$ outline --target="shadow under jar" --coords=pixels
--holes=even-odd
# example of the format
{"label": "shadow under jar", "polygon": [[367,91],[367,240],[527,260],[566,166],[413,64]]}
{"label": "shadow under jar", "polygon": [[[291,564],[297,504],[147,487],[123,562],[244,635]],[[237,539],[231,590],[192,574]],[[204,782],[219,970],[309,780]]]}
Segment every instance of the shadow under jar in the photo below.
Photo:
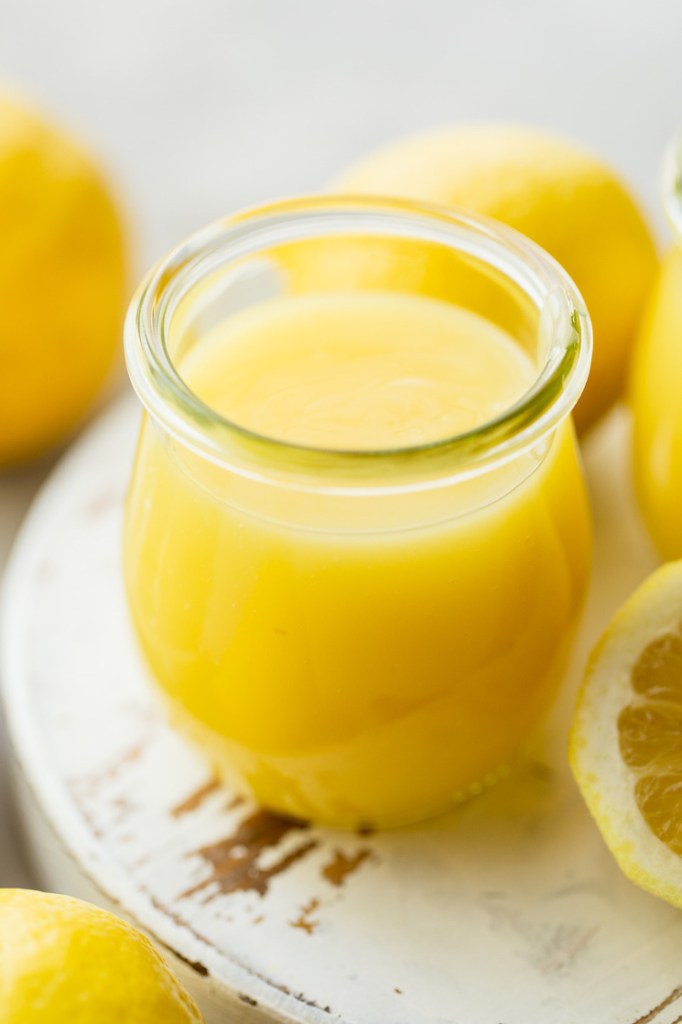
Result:
{"label": "shadow under jar", "polygon": [[150,273],[133,301],[125,330],[129,375],[146,410],[125,515],[125,573],[130,609],[143,652],[178,726],[201,745],[224,778],[274,811],[337,826],[394,826],[427,818],[494,782],[547,708],[563,667],[584,595],[590,556],[589,512],[570,416],[588,373],[592,337],[582,301],[565,273],[533,243],[499,225],[460,213],[398,201],[324,197],[287,201],[227,219],[190,238]]}

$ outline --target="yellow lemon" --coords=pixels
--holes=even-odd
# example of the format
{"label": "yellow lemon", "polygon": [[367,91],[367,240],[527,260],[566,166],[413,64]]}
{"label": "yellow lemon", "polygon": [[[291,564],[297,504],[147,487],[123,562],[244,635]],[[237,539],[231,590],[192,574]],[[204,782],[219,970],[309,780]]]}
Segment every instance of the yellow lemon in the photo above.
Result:
{"label": "yellow lemon", "polygon": [[[571,142],[549,136],[536,129],[509,125],[486,124],[448,128],[394,142],[350,168],[333,183],[336,192],[390,195],[462,207],[507,223],[542,246],[565,268],[581,290],[593,320],[595,341],[592,373],[575,413],[578,429],[585,430],[618,398],[624,386],[630,349],[645,298],[656,269],[656,251],[650,232],[634,200],[613,171],[589,152]],[[417,269],[430,293],[447,293],[448,266],[438,266],[438,254]],[[374,278],[381,273],[381,257],[367,260]]]}
{"label": "yellow lemon", "polygon": [[100,171],[78,145],[34,111],[13,99],[0,98],[0,373],[0,467],[38,455],[67,436],[92,403],[113,362],[118,347],[126,290],[125,244],[119,214]]}
{"label": "yellow lemon", "polygon": [[657,569],[616,614],[591,656],[576,711],[571,737],[570,756],[575,778],[605,840],[626,875],[642,887],[676,905],[682,907],[682,701],[682,561]]}
{"label": "yellow lemon", "polygon": [[656,285],[652,290],[635,348],[632,364],[630,397],[633,416],[633,464],[637,495],[644,519],[660,553],[669,559],[682,557],[682,517],[680,513],[682,498],[682,334],[682,248],[676,243],[663,260]]}
{"label": "yellow lemon", "polygon": [[203,1019],[195,1004],[145,937],[129,925],[113,915],[88,904],[68,897],[23,890],[0,890],[0,1019],[4,1024],[162,1024],[201,1024]]}

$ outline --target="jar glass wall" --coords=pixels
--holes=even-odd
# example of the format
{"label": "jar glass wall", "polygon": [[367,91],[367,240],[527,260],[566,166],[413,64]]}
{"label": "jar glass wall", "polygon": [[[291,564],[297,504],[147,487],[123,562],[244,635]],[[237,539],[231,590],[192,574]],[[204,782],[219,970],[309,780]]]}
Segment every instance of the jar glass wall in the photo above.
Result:
{"label": "jar glass wall", "polygon": [[[584,594],[589,565],[589,514],[569,415],[587,376],[591,347],[589,321],[571,281],[549,257],[518,234],[483,220],[417,204],[321,197],[282,203],[223,221],[192,238],[152,271],[133,302],[127,323],[126,348],[130,376],[146,410],[128,501],[125,534],[125,573],[131,613],[143,652],[178,725],[203,746],[223,776],[275,811],[340,826],[387,826],[411,822],[439,812],[496,779],[546,709],[561,673]],[[283,298],[332,303],[360,293],[396,303],[423,296],[474,313],[507,333],[534,371],[522,396],[473,429],[411,445],[308,446],[294,437],[268,436],[220,414],[191,388],[188,368],[218,327]]]}

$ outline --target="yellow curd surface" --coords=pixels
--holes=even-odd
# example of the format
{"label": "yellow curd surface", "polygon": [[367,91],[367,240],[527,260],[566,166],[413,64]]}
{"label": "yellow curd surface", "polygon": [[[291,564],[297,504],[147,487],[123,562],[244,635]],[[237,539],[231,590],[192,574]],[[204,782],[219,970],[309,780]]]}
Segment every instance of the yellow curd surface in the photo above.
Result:
{"label": "yellow curd surface", "polygon": [[[312,486],[273,475],[271,480],[249,481],[192,453],[145,419],[129,498],[125,547],[126,577],[133,617],[144,653],[180,724],[205,745],[220,771],[271,809],[336,825],[394,825],[425,817],[492,782],[545,709],[557,682],[584,592],[589,560],[589,515],[572,429],[567,422],[541,448],[477,477],[438,487],[436,476],[398,494],[329,494],[319,468]],[[370,450],[422,445],[472,429],[503,412],[526,392],[537,371],[513,338],[472,312],[426,297],[366,292],[278,298],[235,314],[210,330],[179,363],[180,373],[209,406],[247,430],[292,443],[335,450]]]}

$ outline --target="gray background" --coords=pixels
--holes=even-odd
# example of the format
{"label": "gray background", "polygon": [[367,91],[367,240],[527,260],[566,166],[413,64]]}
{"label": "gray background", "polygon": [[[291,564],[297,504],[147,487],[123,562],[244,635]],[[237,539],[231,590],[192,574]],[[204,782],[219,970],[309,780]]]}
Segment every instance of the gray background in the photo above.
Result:
{"label": "gray background", "polygon": [[[682,1],[571,0],[354,0],[173,0],[0,0],[0,66],[5,82],[27,94],[89,142],[119,186],[136,242],[136,274],[191,230],[233,208],[274,197],[314,190],[348,161],[397,134],[458,120],[501,119],[531,122],[577,137],[612,161],[635,188],[658,223],[657,184],[660,156],[667,139],[682,123]],[[0,567],[27,505],[50,466],[46,464],[0,478]],[[7,783],[6,745],[0,733],[0,885],[30,884],[30,875],[14,840]]]}

